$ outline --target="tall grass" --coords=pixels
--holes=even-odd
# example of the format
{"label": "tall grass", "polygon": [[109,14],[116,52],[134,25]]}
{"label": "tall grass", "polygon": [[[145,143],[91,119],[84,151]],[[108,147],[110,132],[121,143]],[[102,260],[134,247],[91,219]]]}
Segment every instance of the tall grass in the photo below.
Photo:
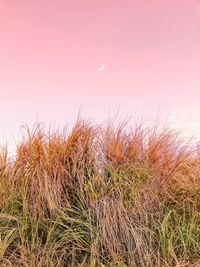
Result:
{"label": "tall grass", "polygon": [[5,146],[0,153],[0,266],[45,267],[78,266],[86,267],[105,266],[161,267],[200,266],[200,158],[198,145],[196,151],[190,151],[177,134],[166,129],[160,131],[157,127],[147,128],[137,125],[129,130],[125,122],[116,127],[111,123],[97,126],[79,119],[69,134],[65,131],[46,131],[41,124],[37,124],[32,130],[25,126],[25,133],[16,150],[15,158],[9,158]]}

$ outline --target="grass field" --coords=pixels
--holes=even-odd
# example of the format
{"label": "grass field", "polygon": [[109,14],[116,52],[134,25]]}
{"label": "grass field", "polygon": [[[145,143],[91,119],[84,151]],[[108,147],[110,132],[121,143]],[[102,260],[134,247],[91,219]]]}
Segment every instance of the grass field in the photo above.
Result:
{"label": "grass field", "polygon": [[188,145],[182,141],[176,133],[167,130],[157,131],[157,127],[147,128],[137,125],[132,129],[128,129],[125,122],[116,127],[112,122],[106,125],[97,125],[79,119],[69,134],[64,131],[47,131],[39,124],[30,130],[27,126],[26,133],[17,148],[15,157],[9,158],[5,147],[0,154],[0,266],[33,267],[48,267],[75,266],[89,267],[102,266],[165,267],[195,267],[200,266],[200,151],[198,143],[194,152],[188,149]]}

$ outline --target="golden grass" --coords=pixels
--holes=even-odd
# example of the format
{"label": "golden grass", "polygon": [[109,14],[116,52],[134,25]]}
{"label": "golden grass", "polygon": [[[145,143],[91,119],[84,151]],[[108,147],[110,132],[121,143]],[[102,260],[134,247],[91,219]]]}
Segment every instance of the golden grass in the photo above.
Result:
{"label": "golden grass", "polygon": [[195,151],[187,150],[187,144],[182,143],[177,134],[166,129],[160,131],[156,126],[146,130],[140,124],[131,129],[127,129],[126,121],[116,127],[111,123],[105,126],[95,126],[89,122],[79,119],[68,135],[66,129],[62,131],[45,131],[42,125],[38,124],[31,130],[25,125],[26,132],[16,150],[16,155],[12,160],[8,156],[7,149],[3,148],[0,153],[0,266],[32,267],[91,266],[176,267],[185,267],[200,266],[200,160],[199,145]]}

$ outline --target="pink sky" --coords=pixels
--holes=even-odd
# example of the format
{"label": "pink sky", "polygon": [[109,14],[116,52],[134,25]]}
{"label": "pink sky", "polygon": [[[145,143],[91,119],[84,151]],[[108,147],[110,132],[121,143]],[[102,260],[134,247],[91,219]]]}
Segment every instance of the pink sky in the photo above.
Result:
{"label": "pink sky", "polygon": [[[74,121],[81,105],[83,118],[89,117],[98,122],[106,120],[108,116],[116,113],[119,107],[122,115],[130,114],[136,117],[141,117],[143,111],[145,119],[155,119],[157,112],[164,121],[169,113],[168,119],[176,127],[183,128],[187,131],[200,133],[200,110],[199,106],[200,92],[200,1],[195,0],[57,0],[0,0],[0,90],[1,94],[0,117],[0,140],[4,137],[17,132],[21,123],[26,122],[32,124],[38,117],[40,121],[47,123],[54,123],[61,126]],[[106,64],[105,70],[99,73],[96,69],[103,64]]]}

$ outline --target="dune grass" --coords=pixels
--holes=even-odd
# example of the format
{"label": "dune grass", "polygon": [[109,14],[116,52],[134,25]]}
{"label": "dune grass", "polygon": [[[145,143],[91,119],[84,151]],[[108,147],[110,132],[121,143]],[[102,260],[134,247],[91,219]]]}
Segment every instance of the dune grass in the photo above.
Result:
{"label": "dune grass", "polygon": [[194,267],[200,266],[200,156],[198,148],[191,152],[177,134],[166,129],[160,131],[155,127],[148,129],[138,125],[128,130],[125,122],[116,127],[111,123],[104,125],[96,125],[79,119],[70,133],[64,131],[45,131],[43,126],[38,124],[31,130],[26,126],[26,133],[17,147],[15,158],[9,158],[6,148],[2,149],[0,156],[0,266],[33,267],[48,267],[75,266],[86,267],[104,266],[163,267]]}

